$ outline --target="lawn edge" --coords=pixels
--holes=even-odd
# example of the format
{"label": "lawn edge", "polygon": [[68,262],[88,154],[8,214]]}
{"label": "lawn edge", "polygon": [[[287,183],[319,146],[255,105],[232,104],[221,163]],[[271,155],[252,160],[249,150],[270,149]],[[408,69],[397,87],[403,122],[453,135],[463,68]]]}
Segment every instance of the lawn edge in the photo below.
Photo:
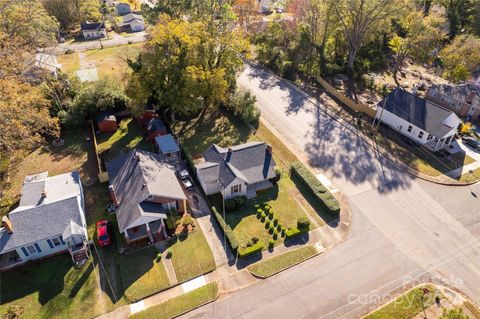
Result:
{"label": "lawn edge", "polygon": [[220,288],[217,281],[213,281],[213,283],[215,283],[217,287],[217,293],[215,297],[210,300],[203,303],[181,313],[175,316],[170,318],[170,319],[177,318],[183,315],[199,308],[216,301],[219,297],[220,293]]}
{"label": "lawn edge", "polygon": [[[316,250],[316,253],[300,261],[294,263],[290,265],[265,276],[257,274],[253,271],[250,268],[256,264],[253,264],[247,267],[247,269],[251,275],[257,278],[262,279],[266,279],[291,268],[317,256],[324,252],[325,251],[320,251]],[[260,262],[264,262],[272,258],[279,256],[288,252],[290,251],[287,251],[277,256],[273,256],[262,261]],[[312,245],[308,245],[313,247],[315,247]],[[300,247],[299,249],[303,248],[304,247]],[[304,246],[307,247],[309,246]]]}

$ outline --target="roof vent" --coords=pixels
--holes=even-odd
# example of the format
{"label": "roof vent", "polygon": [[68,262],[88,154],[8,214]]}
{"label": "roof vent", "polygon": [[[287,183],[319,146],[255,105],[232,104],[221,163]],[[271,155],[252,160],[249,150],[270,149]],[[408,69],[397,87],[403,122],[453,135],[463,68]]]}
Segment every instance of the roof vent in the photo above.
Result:
{"label": "roof vent", "polygon": [[47,192],[46,189],[43,189],[41,193],[41,197],[44,198],[48,197],[47,196]]}

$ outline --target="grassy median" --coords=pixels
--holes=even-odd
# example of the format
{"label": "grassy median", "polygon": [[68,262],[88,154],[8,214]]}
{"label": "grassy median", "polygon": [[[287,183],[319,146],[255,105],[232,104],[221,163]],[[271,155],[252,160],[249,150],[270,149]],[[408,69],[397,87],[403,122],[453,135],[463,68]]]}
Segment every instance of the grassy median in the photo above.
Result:
{"label": "grassy median", "polygon": [[163,303],[133,315],[129,318],[138,319],[148,318],[165,319],[173,318],[202,305],[215,300],[218,295],[218,286],[215,281],[204,286],[179,296],[166,301]]}
{"label": "grassy median", "polygon": [[293,250],[257,263],[246,268],[254,275],[258,277],[266,278],[275,274],[290,267],[303,261],[317,254],[317,250],[312,246],[308,246]]}

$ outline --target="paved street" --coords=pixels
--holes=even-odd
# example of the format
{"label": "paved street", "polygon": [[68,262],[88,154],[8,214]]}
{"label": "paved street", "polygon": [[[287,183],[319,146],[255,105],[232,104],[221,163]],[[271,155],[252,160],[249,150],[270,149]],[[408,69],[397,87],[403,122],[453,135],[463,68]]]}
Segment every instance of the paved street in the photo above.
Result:
{"label": "paved street", "polygon": [[218,301],[187,314],[185,318],[354,318],[387,301],[392,292],[399,292],[407,283],[437,278],[449,281],[476,302],[480,304],[480,185],[468,187],[451,187],[441,186],[415,179],[402,171],[367,145],[359,135],[346,123],[332,119],[319,107],[297,91],[287,82],[259,69],[248,67],[240,76],[239,84],[250,89],[257,97],[264,120],[290,144],[321,173],[331,179],[336,187],[345,195],[352,208],[352,228],[346,241],[337,247],[323,254],[274,277],[219,299]]}

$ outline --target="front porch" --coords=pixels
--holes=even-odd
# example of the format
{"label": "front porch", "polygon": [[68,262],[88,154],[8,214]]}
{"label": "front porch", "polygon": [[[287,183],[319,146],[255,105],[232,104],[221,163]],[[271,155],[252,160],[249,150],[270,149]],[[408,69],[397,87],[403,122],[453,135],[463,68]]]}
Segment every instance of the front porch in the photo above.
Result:
{"label": "front porch", "polygon": [[165,224],[163,219],[159,219],[151,222],[134,227],[126,229],[125,233],[125,237],[128,244],[132,244],[136,242],[142,241],[146,241],[151,243],[167,239],[168,237],[166,230]]}
{"label": "front porch", "polygon": [[16,250],[13,250],[0,255],[0,270],[5,271],[3,270],[8,270],[14,268],[23,264],[23,260],[20,257]]}
{"label": "front porch", "polygon": [[251,184],[247,186],[247,191],[246,195],[247,199],[251,199],[256,197],[256,192],[264,190],[269,189],[274,186],[273,185],[269,180],[265,180],[257,183]]}

